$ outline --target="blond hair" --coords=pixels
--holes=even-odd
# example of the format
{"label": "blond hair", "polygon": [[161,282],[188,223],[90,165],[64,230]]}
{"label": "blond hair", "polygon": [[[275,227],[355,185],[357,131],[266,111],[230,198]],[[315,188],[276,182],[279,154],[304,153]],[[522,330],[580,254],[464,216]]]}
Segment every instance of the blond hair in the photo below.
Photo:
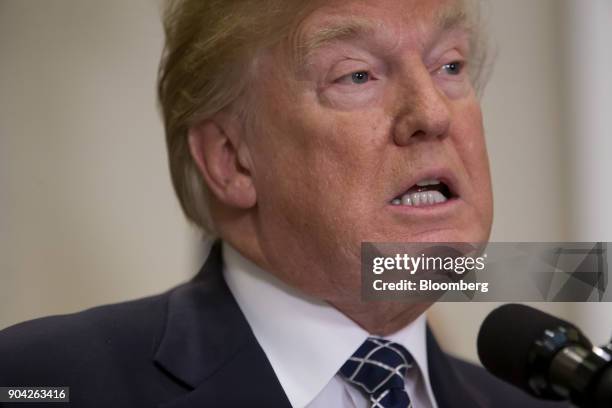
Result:
{"label": "blond hair", "polygon": [[244,94],[249,82],[252,63],[259,51],[281,41],[283,37],[289,35],[291,29],[314,8],[318,1],[307,0],[167,0],[163,19],[166,39],[164,52],[160,63],[158,81],[158,93],[165,129],[171,177],[174,188],[184,212],[188,219],[207,232],[214,233],[214,227],[209,212],[209,191],[190,153],[188,138],[189,127],[229,107]]}

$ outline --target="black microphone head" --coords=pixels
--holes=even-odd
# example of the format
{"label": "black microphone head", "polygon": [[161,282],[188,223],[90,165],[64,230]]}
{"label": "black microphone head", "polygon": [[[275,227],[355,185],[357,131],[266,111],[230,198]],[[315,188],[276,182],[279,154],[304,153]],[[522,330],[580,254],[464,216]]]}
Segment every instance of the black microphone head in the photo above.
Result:
{"label": "black microphone head", "polygon": [[[528,306],[517,304],[506,304],[492,311],[483,322],[478,335],[477,347],[480,360],[487,370],[496,376],[519,387],[532,394],[540,396],[534,390],[530,381],[534,373],[534,349],[536,344],[541,344],[546,334],[561,328],[572,329],[581,337],[576,343],[583,344],[588,342],[576,327],[567,322]],[[551,347],[551,353],[558,352]],[[543,367],[545,371],[549,367]]]}

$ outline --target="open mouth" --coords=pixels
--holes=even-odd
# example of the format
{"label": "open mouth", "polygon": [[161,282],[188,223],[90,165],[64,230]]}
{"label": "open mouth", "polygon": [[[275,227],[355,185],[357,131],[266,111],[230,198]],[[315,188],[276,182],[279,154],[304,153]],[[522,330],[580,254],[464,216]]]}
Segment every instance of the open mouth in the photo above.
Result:
{"label": "open mouth", "polygon": [[407,191],[396,197],[391,201],[391,205],[396,206],[425,207],[442,204],[457,197],[453,192],[447,183],[437,179],[425,179],[410,187]]}

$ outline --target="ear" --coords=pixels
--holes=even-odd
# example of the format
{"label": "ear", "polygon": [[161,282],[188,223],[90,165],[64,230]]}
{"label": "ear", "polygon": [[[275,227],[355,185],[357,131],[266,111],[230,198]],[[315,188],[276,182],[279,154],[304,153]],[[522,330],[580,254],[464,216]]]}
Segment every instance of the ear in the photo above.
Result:
{"label": "ear", "polygon": [[190,128],[188,134],[190,153],[210,190],[218,200],[227,205],[235,208],[246,209],[253,207],[256,203],[256,193],[251,174],[249,153],[246,145],[243,140],[242,127],[235,123],[237,118],[224,118],[219,115],[215,117],[204,121]]}

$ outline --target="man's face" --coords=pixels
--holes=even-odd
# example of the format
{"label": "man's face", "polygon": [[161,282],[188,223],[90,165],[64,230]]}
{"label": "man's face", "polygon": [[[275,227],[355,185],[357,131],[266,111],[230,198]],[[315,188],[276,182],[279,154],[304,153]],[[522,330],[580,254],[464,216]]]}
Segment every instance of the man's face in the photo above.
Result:
{"label": "man's face", "polygon": [[[470,68],[470,36],[460,23],[460,11],[454,1],[434,0],[331,1],[310,15],[301,23],[292,41],[301,55],[294,61],[282,46],[262,57],[257,66],[254,94],[257,98],[256,129],[247,141],[254,165],[252,170],[257,196],[257,225],[261,248],[270,269],[290,284],[327,300],[355,295],[360,283],[360,242],[365,241],[408,242],[482,242],[488,239],[492,218],[492,201],[489,170],[479,103],[468,74]],[[429,181],[440,184],[418,186]]]}

